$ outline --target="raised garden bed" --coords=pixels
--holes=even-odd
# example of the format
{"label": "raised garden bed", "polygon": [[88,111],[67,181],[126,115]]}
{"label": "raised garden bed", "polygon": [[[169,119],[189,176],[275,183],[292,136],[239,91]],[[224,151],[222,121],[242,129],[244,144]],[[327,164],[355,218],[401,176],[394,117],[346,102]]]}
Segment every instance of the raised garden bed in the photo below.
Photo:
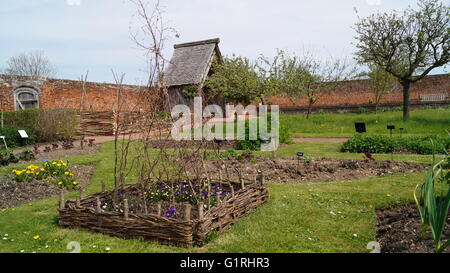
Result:
{"label": "raised garden bed", "polygon": [[408,173],[426,170],[429,166],[421,164],[404,162],[388,161],[358,160],[323,158],[306,159],[288,158],[252,157],[244,157],[239,160],[235,158],[229,158],[213,160],[207,163],[207,168],[210,173],[216,172],[215,170],[225,162],[229,169],[229,180],[238,180],[238,175],[233,169],[239,169],[244,180],[253,178],[255,169],[263,171],[266,183],[292,183],[315,182],[331,182],[352,180],[386,175],[394,173]]}
{"label": "raised garden bed", "polygon": [[[268,189],[263,185],[262,176],[253,183],[245,185],[228,182],[220,185],[222,194],[216,193],[218,202],[209,208],[202,202],[193,203],[187,202],[150,201],[145,195],[150,194],[149,188],[140,184],[132,185],[120,190],[105,191],[84,198],[80,197],[75,201],[67,201],[61,200],[59,211],[59,226],[86,229],[126,239],[141,238],[145,240],[156,241],[165,244],[184,246],[201,246],[213,232],[220,232],[228,228],[241,218],[249,214],[256,208],[267,202],[268,198]],[[111,211],[109,207],[117,208]]]}
{"label": "raised garden bed", "polygon": [[203,149],[220,150],[237,149],[237,141],[232,140],[214,141],[207,141],[201,142],[193,140],[184,140],[178,141],[171,139],[153,139],[149,141],[150,146],[154,148],[181,148],[185,149],[202,147]]}
{"label": "raised garden bed", "polygon": [[[378,227],[377,234],[377,240],[380,244],[382,253],[433,253],[435,249],[435,245],[431,236],[431,231],[428,232],[425,240],[422,240],[421,235],[421,219],[416,205],[414,204],[385,209],[381,210],[377,210]],[[450,239],[450,214],[449,216],[443,238],[444,241]],[[450,247],[443,251],[446,253],[450,253]]]}

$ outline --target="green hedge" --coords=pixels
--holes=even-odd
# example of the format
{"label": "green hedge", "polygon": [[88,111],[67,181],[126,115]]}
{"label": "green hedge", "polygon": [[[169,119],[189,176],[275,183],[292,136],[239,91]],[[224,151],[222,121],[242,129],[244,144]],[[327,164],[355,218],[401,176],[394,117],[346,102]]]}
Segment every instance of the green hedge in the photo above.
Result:
{"label": "green hedge", "polygon": [[76,111],[72,109],[29,109],[25,110],[10,112],[3,112],[5,126],[15,126],[26,130],[28,134],[36,135],[38,142],[49,142],[72,138],[76,135],[76,131],[78,122]]}
{"label": "green hedge", "polygon": [[419,154],[433,154],[433,145],[431,139],[436,145],[436,153],[444,153],[445,151],[450,149],[450,137],[443,135],[432,135],[421,137],[391,137],[379,135],[365,134],[358,134],[353,137],[343,144],[341,148],[342,152],[361,153],[365,152],[376,153],[406,152],[408,152]]}
{"label": "green hedge", "polygon": [[[8,148],[15,148],[21,146],[22,143],[25,144],[29,144],[27,145],[34,144],[36,141],[36,136],[31,132],[27,132],[27,133],[29,137],[26,141],[27,142],[23,142],[21,137],[17,130],[26,130],[26,128],[13,126],[5,126],[2,128],[0,128],[0,136],[5,136],[5,140],[7,144]],[[4,145],[3,140],[0,140],[0,147],[4,148]]]}

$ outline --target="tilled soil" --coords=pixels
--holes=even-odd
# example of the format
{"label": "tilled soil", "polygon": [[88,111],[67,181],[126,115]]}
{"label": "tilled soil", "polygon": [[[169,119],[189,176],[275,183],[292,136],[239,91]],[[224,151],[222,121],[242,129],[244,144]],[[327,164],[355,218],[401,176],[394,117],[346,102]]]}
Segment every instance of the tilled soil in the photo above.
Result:
{"label": "tilled soil", "polygon": [[82,149],[80,147],[76,147],[71,149],[66,150],[61,148],[52,150],[48,152],[43,152],[44,148],[42,147],[40,148],[41,152],[40,153],[36,155],[36,160],[49,159],[61,159],[74,156],[90,154],[98,152],[100,150],[100,146],[98,145],[94,145],[96,146],[89,147],[87,146]]}
{"label": "tilled soil", "polygon": [[[24,182],[19,183],[8,179],[3,179],[0,182],[0,209],[11,208],[23,204],[50,197],[58,194],[60,190],[58,187],[50,183],[42,181]],[[71,169],[76,175],[77,181],[81,187],[86,188],[89,184],[91,176],[96,166],[82,166],[72,165]]]}
{"label": "tilled soil", "polygon": [[149,141],[150,146],[154,148],[180,148],[185,149],[189,148],[196,149],[196,148],[211,149],[217,150],[218,149],[223,150],[232,149],[236,149],[237,145],[237,141],[230,141],[226,140],[217,142],[213,141],[203,141],[205,142],[191,140],[187,140],[175,141],[171,139],[153,139]]}
{"label": "tilled soil", "polygon": [[359,179],[369,177],[381,176],[394,173],[408,173],[420,171],[426,169],[426,165],[405,162],[350,160],[342,159],[316,158],[310,163],[294,158],[275,158],[257,157],[259,158],[240,160],[234,159],[216,160],[207,164],[208,171],[213,177],[218,178],[218,174],[219,166],[222,166],[222,177],[227,178],[226,171],[223,166],[225,165],[231,180],[235,181],[239,178],[235,169],[238,169],[245,180],[253,181],[258,170],[262,171],[265,178],[265,183],[289,183],[312,182],[324,182],[343,181]]}
{"label": "tilled soil", "polygon": [[[425,241],[421,239],[421,222],[419,213],[416,205],[408,205],[382,210],[377,210],[378,225],[377,240],[380,244],[382,253],[433,253],[435,248],[434,242],[431,236],[431,230],[426,235]],[[449,216],[443,238],[444,241],[450,239],[450,218]],[[448,248],[443,252],[450,253],[450,249]]]}

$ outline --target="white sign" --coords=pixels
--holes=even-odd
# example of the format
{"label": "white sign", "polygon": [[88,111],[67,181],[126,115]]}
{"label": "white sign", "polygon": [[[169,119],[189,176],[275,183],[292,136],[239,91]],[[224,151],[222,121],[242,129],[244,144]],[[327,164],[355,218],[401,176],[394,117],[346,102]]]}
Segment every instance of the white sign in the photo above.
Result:
{"label": "white sign", "polygon": [[18,131],[21,137],[24,138],[28,138],[28,136],[25,130],[20,130]]}

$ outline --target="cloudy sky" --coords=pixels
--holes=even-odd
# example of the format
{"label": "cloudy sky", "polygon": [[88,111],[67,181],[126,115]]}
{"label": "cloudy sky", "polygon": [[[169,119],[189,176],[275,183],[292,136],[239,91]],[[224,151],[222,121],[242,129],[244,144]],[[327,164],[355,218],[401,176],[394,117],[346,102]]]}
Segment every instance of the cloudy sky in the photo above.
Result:
{"label": "cloudy sky", "polygon": [[[355,7],[362,17],[377,11],[402,10],[410,5],[415,6],[417,1],[405,0],[227,0],[161,0],[165,11],[165,19],[181,34],[180,38],[169,41],[164,55],[171,57],[172,44],[221,37],[221,52],[226,55],[236,54],[256,59],[260,54],[272,56],[277,48],[300,54],[304,50],[312,51],[319,56],[352,57],[354,31],[350,28],[357,21]],[[144,68],[145,64],[142,54],[134,45],[129,36],[130,21],[135,9],[127,0],[0,0],[0,68],[5,66],[8,57],[30,50],[44,50],[57,68],[57,78],[70,79],[77,79],[89,69],[89,81],[112,82],[111,69],[125,73],[127,82],[136,83],[145,80]],[[443,73],[442,68],[433,73]]]}

